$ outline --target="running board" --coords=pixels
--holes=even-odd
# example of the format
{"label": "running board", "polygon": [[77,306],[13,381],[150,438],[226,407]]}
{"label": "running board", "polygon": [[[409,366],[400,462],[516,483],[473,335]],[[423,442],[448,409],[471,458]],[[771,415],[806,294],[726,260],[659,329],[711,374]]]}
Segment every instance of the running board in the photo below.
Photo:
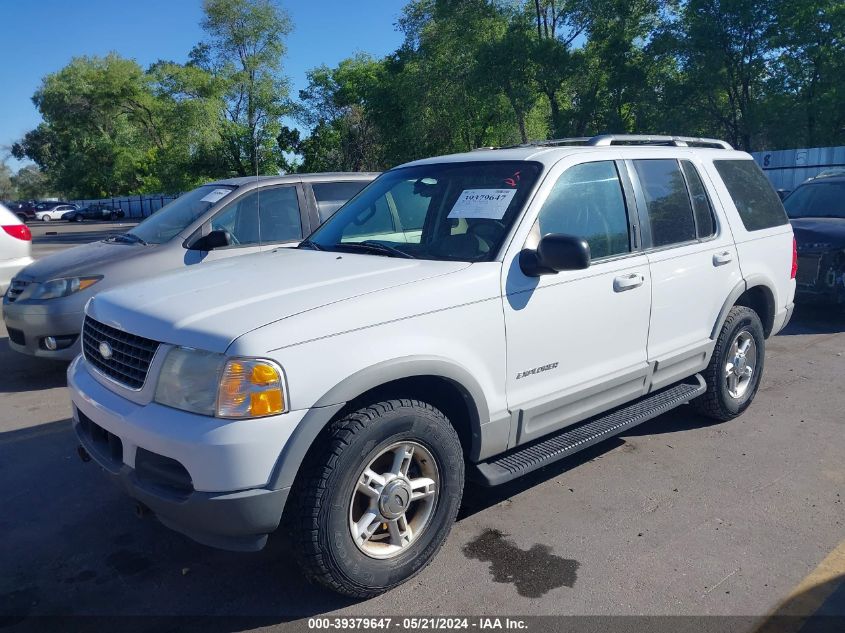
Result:
{"label": "running board", "polygon": [[563,431],[525,446],[517,448],[491,460],[477,464],[470,476],[480,484],[490,486],[501,484],[553,463],[658,416],[680,405],[685,404],[706,391],[705,380],[697,373],[692,379],[696,384],[681,383],[647,395],[631,403],[604,414],[567,427]]}

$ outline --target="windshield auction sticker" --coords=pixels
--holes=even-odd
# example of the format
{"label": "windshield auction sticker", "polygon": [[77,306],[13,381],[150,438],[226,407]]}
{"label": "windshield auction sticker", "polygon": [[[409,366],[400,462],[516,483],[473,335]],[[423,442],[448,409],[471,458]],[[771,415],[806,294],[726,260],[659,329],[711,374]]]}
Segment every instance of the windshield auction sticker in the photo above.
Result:
{"label": "windshield auction sticker", "polygon": [[447,217],[451,219],[465,218],[470,219],[488,219],[501,220],[505,213],[516,192],[516,189],[472,189],[463,190]]}
{"label": "windshield auction sticker", "polygon": [[219,188],[213,190],[201,199],[202,203],[203,202],[215,203],[233,190],[225,188]]}

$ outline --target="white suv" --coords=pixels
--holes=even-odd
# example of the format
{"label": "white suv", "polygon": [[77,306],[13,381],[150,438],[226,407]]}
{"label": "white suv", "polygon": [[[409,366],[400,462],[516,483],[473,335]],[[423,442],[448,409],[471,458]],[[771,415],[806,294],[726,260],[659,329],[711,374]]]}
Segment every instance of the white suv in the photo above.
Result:
{"label": "white suv", "polygon": [[745,411],[760,386],[766,339],[784,327],[792,312],[796,255],[792,233],[780,200],[750,157],[719,141],[678,137],[599,137],[467,153],[413,162],[381,175],[297,248],[252,255],[174,273],[98,294],[87,304],[83,352],[67,370],[81,455],[95,460],[166,525],[210,546],[259,550],[283,520],[307,575],[341,592],[362,598],[387,590],[420,572],[442,545],[459,510],[465,475],[491,485],[519,477],[689,401],[703,414],[725,421]]}

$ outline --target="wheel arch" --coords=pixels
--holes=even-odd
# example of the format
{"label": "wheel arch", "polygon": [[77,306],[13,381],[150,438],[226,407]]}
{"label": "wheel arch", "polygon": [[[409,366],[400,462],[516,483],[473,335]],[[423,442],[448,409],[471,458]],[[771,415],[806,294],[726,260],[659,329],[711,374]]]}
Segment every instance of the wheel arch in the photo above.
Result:
{"label": "wheel arch", "polygon": [[447,359],[435,357],[413,357],[386,361],[360,371],[348,377],[328,391],[311,407],[281,451],[270,481],[270,488],[284,488],[292,485],[303,461],[321,432],[335,418],[369,403],[387,399],[412,398],[423,400],[442,410],[456,429],[466,456],[472,459],[481,451],[481,425],[489,419],[489,412],[483,390],[480,385],[467,369]]}
{"label": "wheel arch", "polygon": [[775,292],[772,285],[762,277],[754,276],[739,282],[733,289],[724,303],[711,333],[711,340],[717,338],[731,308],[735,305],[742,305],[753,309],[758,315],[763,325],[764,334],[767,339],[773,330],[776,311],[776,305]]}

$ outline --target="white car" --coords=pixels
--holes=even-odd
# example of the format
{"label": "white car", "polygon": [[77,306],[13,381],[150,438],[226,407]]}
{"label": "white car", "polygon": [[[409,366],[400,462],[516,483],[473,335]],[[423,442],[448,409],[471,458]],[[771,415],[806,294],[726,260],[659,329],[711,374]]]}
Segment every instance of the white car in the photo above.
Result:
{"label": "white car", "polygon": [[9,286],[12,278],[22,269],[33,262],[31,255],[31,243],[32,237],[29,228],[11,211],[0,203],[0,245],[0,294],[4,294]]}
{"label": "white car", "polygon": [[46,222],[54,220],[61,220],[64,215],[68,212],[78,210],[76,205],[67,204],[63,204],[41,209],[36,208],[35,213],[36,219]]}
{"label": "white car", "polygon": [[533,471],[690,401],[701,413],[721,421],[737,417],[751,404],[762,379],[767,338],[785,326],[793,310],[796,264],[795,241],[782,204],[752,157],[720,141],[679,137],[604,136],[473,152],[413,162],[384,173],[294,249],[280,249],[177,272],[98,294],[87,303],[82,353],[67,370],[82,458],[93,457],[142,506],[168,526],[204,543],[231,549],[259,549],[283,519],[306,576],[353,597],[369,597],[402,583],[423,569],[444,542],[460,506],[465,476],[493,486]]}

